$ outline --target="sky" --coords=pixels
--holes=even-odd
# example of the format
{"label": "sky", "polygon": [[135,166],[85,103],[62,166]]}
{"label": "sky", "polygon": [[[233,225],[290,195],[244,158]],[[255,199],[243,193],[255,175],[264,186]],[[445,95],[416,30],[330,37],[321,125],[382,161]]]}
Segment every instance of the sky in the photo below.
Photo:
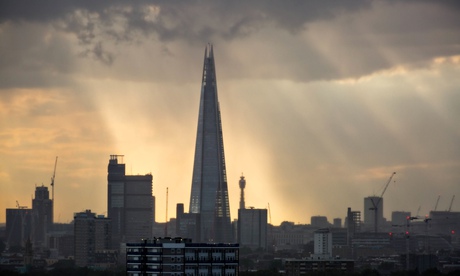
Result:
{"label": "sky", "polygon": [[[236,218],[240,192],[238,182],[242,173],[246,179],[246,206],[270,209],[269,222],[277,226],[283,221],[310,223],[311,216],[323,215],[329,218],[345,218],[348,207],[363,212],[364,197],[381,194],[391,174],[397,172],[384,194],[384,216],[390,220],[392,211],[411,211],[413,215],[424,215],[434,208],[439,195],[438,210],[447,210],[454,195],[460,196],[460,3],[456,1],[172,1],[44,1],[7,0],[0,3],[0,209],[30,206],[36,186],[49,186],[57,155],[58,159],[55,181],[55,222],[71,222],[74,213],[89,209],[99,214],[107,213],[107,165],[111,154],[123,155],[128,174],[153,174],[153,194],[156,198],[156,221],[161,222],[175,216],[175,203],[189,204],[204,51],[207,43],[213,43],[222,120],[231,213],[232,220]],[[452,205],[452,211],[460,211],[459,197]],[[5,211],[0,211],[0,222],[5,222]],[[170,191],[166,215],[166,188]]]}

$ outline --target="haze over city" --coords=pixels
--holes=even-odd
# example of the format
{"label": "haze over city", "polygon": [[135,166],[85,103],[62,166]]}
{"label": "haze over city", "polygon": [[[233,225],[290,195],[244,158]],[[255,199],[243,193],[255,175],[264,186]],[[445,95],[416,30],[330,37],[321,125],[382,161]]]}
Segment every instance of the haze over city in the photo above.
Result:
{"label": "haze over city", "polygon": [[[35,184],[49,186],[54,167],[55,157],[59,155],[55,183],[55,222],[70,222],[74,213],[87,209],[102,214],[107,212],[107,165],[111,154],[123,154],[128,174],[152,173],[157,221],[165,221],[166,187],[169,189],[169,217],[173,217],[175,203],[189,204],[204,48],[209,41],[214,47],[232,219],[236,218],[239,198],[238,180],[243,172],[247,182],[245,193],[247,205],[265,209],[270,202],[272,223],[276,225],[285,220],[308,224],[312,215],[345,218],[347,208],[363,210],[363,197],[380,194],[392,172],[397,172],[384,197],[384,216],[390,218],[393,210],[429,213],[441,194],[438,210],[448,209],[451,197],[460,192],[460,125],[460,79],[460,5],[455,1],[380,1],[346,2],[340,1],[291,3],[264,1],[237,3],[203,1],[165,2],[137,1],[128,3],[115,1],[49,2],[14,1],[0,4],[0,168],[0,209],[14,208],[17,202],[30,207]],[[452,210],[459,211],[458,202],[454,201]],[[1,211],[0,222],[5,222],[5,213]]]}

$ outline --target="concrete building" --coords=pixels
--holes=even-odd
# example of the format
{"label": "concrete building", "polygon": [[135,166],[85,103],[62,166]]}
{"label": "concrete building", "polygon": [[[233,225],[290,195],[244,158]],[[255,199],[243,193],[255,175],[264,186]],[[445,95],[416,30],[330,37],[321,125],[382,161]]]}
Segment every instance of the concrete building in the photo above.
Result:
{"label": "concrete building", "polygon": [[201,93],[195,151],[190,203],[189,213],[194,214],[199,214],[200,242],[231,242],[232,238],[228,189],[227,185],[226,168],[224,150],[221,117],[217,89],[215,65],[212,44],[205,49],[204,63],[201,88]]}
{"label": "concrete building", "polygon": [[331,259],[332,257],[332,235],[331,231],[327,228],[323,228],[325,229],[319,229],[314,232],[314,253],[312,257],[315,259]]}
{"label": "concrete building", "polygon": [[128,243],[126,249],[126,275],[133,275],[201,275],[222,275],[234,276],[238,275],[239,257],[239,248],[238,244],[216,244],[192,243],[190,239],[174,238],[159,238],[152,240],[145,240],[138,243]]}
{"label": "concrete building", "polygon": [[267,249],[267,209],[257,209],[251,208],[249,209],[238,209],[238,242],[241,247],[248,247],[252,249],[260,249],[258,248]]}
{"label": "concrete building", "polygon": [[102,216],[98,216],[90,210],[86,210],[85,212],[76,213],[74,216],[74,249],[75,251],[74,256],[76,265],[81,267],[94,266],[97,264],[96,257],[96,253],[98,253],[109,250],[111,247],[111,220]]}
{"label": "concrete building", "polygon": [[154,219],[154,199],[152,195],[152,174],[138,175],[125,175],[125,166],[122,155],[111,155],[108,166],[108,217],[112,219],[112,226],[113,244],[117,249],[121,242],[135,242],[144,238],[150,238],[152,235],[152,230]]}

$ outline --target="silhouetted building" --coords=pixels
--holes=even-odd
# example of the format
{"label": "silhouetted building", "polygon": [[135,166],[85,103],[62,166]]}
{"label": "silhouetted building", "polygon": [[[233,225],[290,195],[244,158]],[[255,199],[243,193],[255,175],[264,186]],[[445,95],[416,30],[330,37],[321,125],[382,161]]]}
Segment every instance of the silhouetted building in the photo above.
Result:
{"label": "silhouetted building", "polygon": [[346,223],[345,227],[347,228],[348,241],[348,245],[351,245],[351,241],[355,234],[361,232],[361,212],[359,211],[352,211],[351,208],[348,208],[347,213]]}
{"label": "silhouetted building", "polygon": [[147,240],[137,243],[131,243],[127,244],[126,253],[127,258],[126,263],[126,274],[129,275],[229,275],[238,275],[239,257],[239,248],[238,244],[216,244],[194,243],[190,239],[174,238],[158,238],[153,240]]}
{"label": "silhouetted building", "polygon": [[154,213],[154,199],[152,195],[152,174],[140,175],[125,175],[125,165],[122,160],[123,155],[111,155],[108,166],[108,217],[112,219],[112,231],[114,246],[118,247],[120,242],[134,242],[144,238],[150,238],[152,234],[152,230]]}
{"label": "silhouetted building", "polygon": [[200,103],[192,181],[189,213],[200,215],[200,242],[231,242],[232,238],[231,232],[230,213],[223,140],[221,118],[217,89],[215,66],[212,44],[205,49],[205,51]]}
{"label": "silhouetted building", "polygon": [[27,240],[31,237],[32,223],[32,209],[22,208],[16,208],[12,209],[6,209],[6,245],[10,247],[15,247],[17,246],[24,247]]}
{"label": "silhouetted building", "polygon": [[176,236],[194,240],[199,240],[200,236],[199,233],[199,214],[188,213],[184,213],[184,206],[182,203],[178,203],[176,209]]}
{"label": "silhouetted building", "polygon": [[238,209],[238,242],[241,247],[248,247],[254,249],[260,249],[258,248],[267,249],[267,209],[257,209],[251,208],[249,209]]}
{"label": "silhouetted building", "polygon": [[333,221],[333,227],[336,228],[341,228],[342,226],[342,219],[340,218],[334,218]]}
{"label": "silhouetted building", "polygon": [[245,201],[244,190],[246,186],[246,181],[244,176],[242,175],[240,178],[239,183],[240,191],[241,189],[240,196],[240,202],[239,209],[245,209]]}
{"label": "silhouetted building", "polygon": [[330,223],[328,221],[326,216],[312,216],[311,219],[311,225],[315,227],[322,228],[326,228],[330,226]]}
{"label": "silhouetted building", "polygon": [[47,233],[52,230],[53,222],[53,203],[49,196],[49,192],[48,187],[42,186],[36,187],[35,193],[35,197],[32,201],[33,221],[33,229],[32,240],[35,247],[46,247]]}
{"label": "silhouetted building", "polygon": [[[377,214],[377,231],[379,231],[385,221],[383,217],[383,198],[375,196],[372,196],[364,198],[364,225],[366,230],[369,231],[374,231],[375,221],[375,214]],[[377,208],[377,210],[374,209]]]}
{"label": "silhouetted building", "polygon": [[76,265],[82,267],[89,266],[93,266],[97,263],[96,258],[96,253],[102,251],[111,249],[111,220],[102,216],[98,216],[90,210],[86,210],[85,212],[76,213],[74,216],[74,248],[75,252],[74,256]]}
{"label": "silhouetted building", "polygon": [[391,223],[393,227],[402,227],[406,226],[407,222],[407,217],[409,217],[411,216],[411,212],[401,211],[393,211],[392,214]]}

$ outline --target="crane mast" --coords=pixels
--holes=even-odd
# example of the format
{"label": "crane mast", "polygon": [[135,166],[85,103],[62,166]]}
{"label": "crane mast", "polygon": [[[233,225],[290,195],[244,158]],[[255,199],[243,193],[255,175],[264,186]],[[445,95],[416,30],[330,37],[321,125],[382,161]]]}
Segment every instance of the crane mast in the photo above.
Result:
{"label": "crane mast", "polygon": [[378,207],[392,179],[396,173],[397,172],[393,172],[387,182],[381,194],[376,203],[374,201],[372,197],[371,200],[373,207],[369,209],[374,211],[374,232],[377,233],[378,229],[378,221],[377,217],[378,211]]}
{"label": "crane mast", "polygon": [[455,195],[452,196],[454,197],[452,197],[448,211],[449,212],[451,212],[451,210],[455,197]]}
{"label": "crane mast", "polygon": [[434,209],[435,212],[437,209],[437,208],[441,195],[438,195],[438,196]]}
{"label": "crane mast", "polygon": [[56,172],[57,163],[58,159],[58,156],[56,156],[54,167],[53,176],[52,174],[51,180],[51,184],[50,184],[52,191],[52,216],[51,218],[53,222],[54,220],[54,204],[55,206],[54,199],[54,184]]}

